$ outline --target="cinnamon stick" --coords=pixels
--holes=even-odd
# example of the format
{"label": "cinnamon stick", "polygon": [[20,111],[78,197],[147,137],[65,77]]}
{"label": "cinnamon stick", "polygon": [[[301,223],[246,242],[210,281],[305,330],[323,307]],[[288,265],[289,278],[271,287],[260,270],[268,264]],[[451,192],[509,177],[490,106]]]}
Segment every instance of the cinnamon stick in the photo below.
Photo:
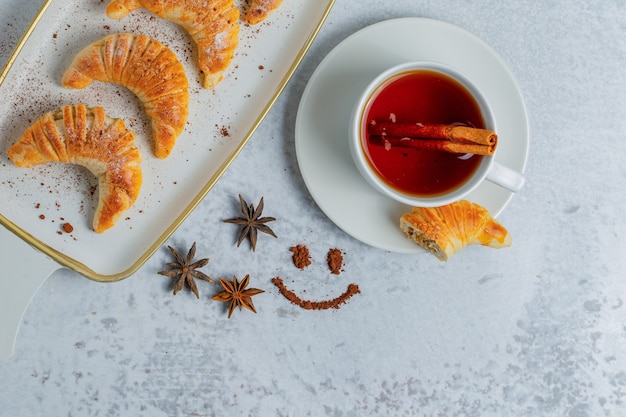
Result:
{"label": "cinnamon stick", "polygon": [[494,155],[497,144],[497,134],[490,130],[462,126],[439,124],[422,124],[378,122],[372,120],[368,125],[368,131],[371,141],[375,144],[387,146],[399,146],[455,153],[483,155]]}
{"label": "cinnamon stick", "polygon": [[409,138],[442,139],[461,142],[465,142],[496,147],[497,141],[497,135],[494,131],[485,129],[474,128],[466,126],[448,125],[443,124],[399,123],[381,122],[371,121],[368,126],[368,132],[372,135],[377,135],[390,137]]}
{"label": "cinnamon stick", "polygon": [[495,151],[495,147],[491,146],[464,142],[458,142],[446,140],[432,139],[425,139],[403,138],[380,136],[371,136],[369,141],[376,145],[395,147],[402,147],[427,150],[440,151],[462,154],[467,154],[484,155],[488,156],[493,155]]}

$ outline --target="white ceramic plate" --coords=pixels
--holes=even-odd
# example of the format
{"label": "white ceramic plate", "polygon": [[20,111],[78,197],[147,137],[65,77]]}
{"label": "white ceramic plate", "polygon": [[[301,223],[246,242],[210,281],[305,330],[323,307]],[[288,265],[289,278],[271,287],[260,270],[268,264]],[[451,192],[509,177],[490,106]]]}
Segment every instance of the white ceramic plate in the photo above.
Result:
{"label": "white ceramic plate", "polygon": [[[353,237],[369,245],[392,252],[415,253],[424,252],[421,248],[409,241],[399,229],[399,216],[411,208],[382,195],[369,186],[357,171],[350,156],[348,142],[349,117],[359,94],[373,78],[387,68],[407,61],[428,60],[440,62],[458,68],[483,91],[494,112],[499,139],[496,160],[520,172],[524,171],[529,150],[528,121],[523,101],[516,82],[504,62],[489,46],[472,34],[451,24],[424,18],[400,18],[381,22],[363,29],[347,38],[330,52],[313,74],[302,96],[296,121],[295,142],[298,162],[304,181],[312,196],[323,211],[333,222]],[[499,215],[511,199],[512,193],[486,181],[467,198],[485,207],[495,216]]]}

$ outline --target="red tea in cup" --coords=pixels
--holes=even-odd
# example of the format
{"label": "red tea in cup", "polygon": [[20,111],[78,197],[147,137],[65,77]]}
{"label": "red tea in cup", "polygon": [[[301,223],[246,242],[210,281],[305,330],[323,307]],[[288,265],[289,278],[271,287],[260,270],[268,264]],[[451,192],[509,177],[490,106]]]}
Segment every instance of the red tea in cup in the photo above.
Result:
{"label": "red tea in cup", "polygon": [[446,194],[460,187],[474,175],[484,156],[469,154],[465,155],[426,149],[417,149],[393,146],[384,146],[379,142],[371,141],[366,126],[372,121],[397,123],[459,125],[485,129],[485,122],[479,105],[470,92],[455,79],[438,71],[427,69],[405,71],[395,75],[381,84],[372,94],[363,112],[361,131],[361,144],[368,163],[379,178],[390,187],[408,196],[425,197],[434,197]]}

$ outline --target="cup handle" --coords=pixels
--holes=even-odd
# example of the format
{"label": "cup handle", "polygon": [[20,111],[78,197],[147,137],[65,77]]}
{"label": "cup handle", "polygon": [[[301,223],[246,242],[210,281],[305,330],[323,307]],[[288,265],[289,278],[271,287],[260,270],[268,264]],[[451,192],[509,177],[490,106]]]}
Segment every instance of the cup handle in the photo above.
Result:
{"label": "cup handle", "polygon": [[524,175],[503,165],[496,161],[493,161],[491,168],[486,178],[489,181],[507,189],[512,192],[519,192],[525,183],[525,179]]}

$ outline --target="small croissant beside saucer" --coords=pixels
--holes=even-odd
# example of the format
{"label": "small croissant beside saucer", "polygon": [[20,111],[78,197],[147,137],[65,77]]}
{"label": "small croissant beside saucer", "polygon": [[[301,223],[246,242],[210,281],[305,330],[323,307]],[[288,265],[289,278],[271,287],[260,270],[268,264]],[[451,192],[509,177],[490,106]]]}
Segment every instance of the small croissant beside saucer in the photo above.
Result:
{"label": "small croissant beside saucer", "polygon": [[410,213],[404,213],[400,218],[400,228],[410,240],[419,245],[442,261],[447,261],[462,249],[470,245],[481,245],[494,248],[502,248],[511,246],[512,238],[506,229],[491,216],[487,209],[477,204],[464,200],[439,207],[431,208],[414,207]]}

